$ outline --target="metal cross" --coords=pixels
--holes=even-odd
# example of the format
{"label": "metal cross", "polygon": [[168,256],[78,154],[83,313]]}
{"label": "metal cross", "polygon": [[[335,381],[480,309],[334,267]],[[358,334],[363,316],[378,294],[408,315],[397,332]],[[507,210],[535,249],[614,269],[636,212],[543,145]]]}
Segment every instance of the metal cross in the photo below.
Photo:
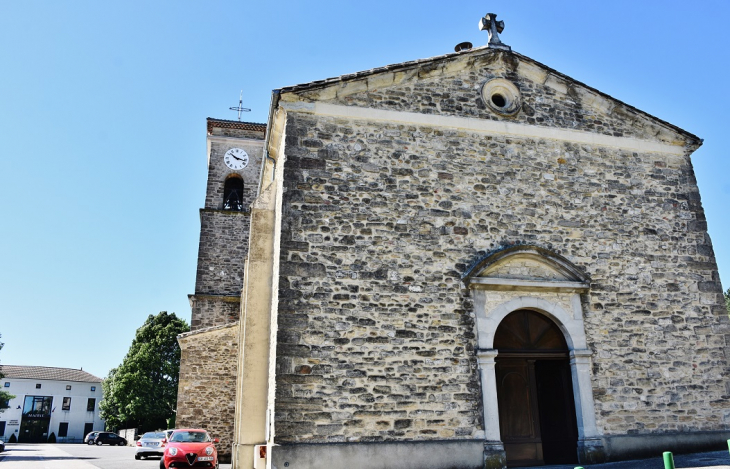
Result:
{"label": "metal cross", "polygon": [[480,30],[487,30],[489,37],[488,47],[493,48],[507,50],[511,50],[510,46],[508,46],[501,42],[498,33],[502,33],[504,29],[504,21],[497,21],[496,19],[497,15],[493,13],[487,13],[480,21],[479,26]]}
{"label": "metal cross", "polygon": [[240,123],[241,119],[241,113],[244,112],[250,112],[251,110],[252,109],[242,107],[242,89],[239,98],[239,103],[237,107],[231,107],[228,109],[233,110],[238,112],[238,120]]}

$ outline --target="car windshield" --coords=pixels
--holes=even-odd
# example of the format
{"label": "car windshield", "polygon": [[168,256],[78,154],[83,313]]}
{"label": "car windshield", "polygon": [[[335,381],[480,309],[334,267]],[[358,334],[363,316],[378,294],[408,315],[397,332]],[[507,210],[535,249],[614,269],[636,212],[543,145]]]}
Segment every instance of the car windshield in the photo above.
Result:
{"label": "car windshield", "polygon": [[182,431],[177,431],[172,435],[171,442],[205,442],[210,441],[206,432]]}
{"label": "car windshield", "polygon": [[147,439],[161,439],[165,438],[165,433],[163,432],[146,432],[142,437],[142,438]]}

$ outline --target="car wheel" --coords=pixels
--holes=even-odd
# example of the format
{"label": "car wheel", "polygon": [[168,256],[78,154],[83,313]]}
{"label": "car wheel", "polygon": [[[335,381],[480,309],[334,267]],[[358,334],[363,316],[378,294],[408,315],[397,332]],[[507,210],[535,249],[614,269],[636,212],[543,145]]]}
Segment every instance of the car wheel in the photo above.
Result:
{"label": "car wheel", "polygon": [[93,445],[94,443],[94,441],[93,440],[89,440],[88,443],[88,445]]}
{"label": "car wheel", "polygon": [[135,460],[140,460],[141,456],[140,458],[140,455],[136,454],[135,456]]}
{"label": "car wheel", "polygon": [[125,446],[126,444],[125,442],[122,442],[118,443],[118,446]]}
{"label": "car wheel", "polygon": [[96,445],[101,446],[103,445],[102,441],[98,440],[100,441],[96,441]]}
{"label": "car wheel", "polygon": [[164,463],[164,456],[160,461],[160,466],[159,464],[160,469],[166,469]]}

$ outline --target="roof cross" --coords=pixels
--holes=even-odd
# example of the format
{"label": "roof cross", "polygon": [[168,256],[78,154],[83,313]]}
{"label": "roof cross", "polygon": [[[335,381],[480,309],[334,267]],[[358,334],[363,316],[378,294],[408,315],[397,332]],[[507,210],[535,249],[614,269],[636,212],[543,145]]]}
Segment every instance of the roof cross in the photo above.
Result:
{"label": "roof cross", "polygon": [[241,119],[241,113],[244,112],[250,112],[251,110],[252,109],[242,107],[242,89],[239,98],[239,103],[237,107],[231,107],[228,109],[233,110],[238,112],[238,120],[240,123]]}
{"label": "roof cross", "polygon": [[480,21],[479,26],[480,30],[487,30],[489,35],[488,47],[491,48],[507,50],[511,50],[510,46],[502,43],[498,35],[500,33],[504,30],[504,21],[497,21],[496,19],[497,15],[493,13],[487,13]]}

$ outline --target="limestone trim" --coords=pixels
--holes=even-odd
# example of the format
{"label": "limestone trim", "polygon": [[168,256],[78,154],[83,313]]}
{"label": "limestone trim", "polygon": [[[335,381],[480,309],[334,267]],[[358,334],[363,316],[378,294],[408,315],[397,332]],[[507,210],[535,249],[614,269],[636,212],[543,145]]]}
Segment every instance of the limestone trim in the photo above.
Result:
{"label": "limestone trim", "polygon": [[475,278],[470,281],[470,288],[477,289],[511,291],[534,291],[538,290],[547,291],[584,292],[589,289],[589,285],[582,282],[541,281],[537,281],[513,279],[489,278]]}
{"label": "limestone trim", "polygon": [[262,138],[242,137],[225,136],[209,135],[207,138],[209,142],[234,144],[240,144],[243,140],[254,146],[264,146],[264,141]]}
{"label": "limestone trim", "polygon": [[537,311],[552,319],[565,335],[566,341],[570,350],[586,350],[587,346],[582,311],[568,311],[559,304],[539,297],[535,295],[522,295],[504,303],[489,311],[484,308],[486,301],[486,292],[475,291],[475,300],[479,350],[488,350],[493,348],[494,337],[497,328],[504,318],[512,312],[521,309],[529,309]]}
{"label": "limestone trim", "polygon": [[531,259],[547,266],[568,280],[582,283],[587,285],[587,276],[576,266],[566,258],[543,248],[533,245],[519,245],[496,251],[486,255],[472,265],[462,277],[465,283],[471,282],[484,277],[488,277],[490,273],[501,264],[520,258],[524,258]]}
{"label": "limestone trim", "polygon": [[[278,292],[281,233],[283,181],[284,164],[287,158],[282,154],[282,160],[272,159],[282,164],[272,164],[268,170],[275,174],[267,185],[263,181],[268,166],[265,160],[263,166],[260,190],[252,206],[248,255],[245,265],[240,328],[239,332],[240,342],[238,362],[235,426],[232,467],[236,469],[252,468],[256,447],[262,445],[272,446],[274,431],[272,418],[275,398],[275,374]],[[277,135],[283,139],[276,143],[283,145],[285,137],[283,133]],[[280,118],[285,119],[286,115],[281,113]]]}
{"label": "limestone trim", "polygon": [[209,294],[193,294],[188,295],[189,301],[194,301],[198,299],[213,299],[220,300],[224,302],[229,302],[231,303],[240,302],[241,300],[240,296],[229,295]]}
{"label": "limestone trim", "polygon": [[[488,255],[473,265],[461,279],[473,293],[477,334],[477,360],[480,372],[486,441],[501,442],[495,368],[495,361],[499,352],[494,348],[494,338],[498,327],[505,317],[516,310],[527,309],[541,313],[555,322],[563,333],[570,352],[570,364],[580,448],[602,451],[601,433],[596,425],[595,408],[591,378],[592,362],[592,352],[588,347],[583,316],[583,309],[580,294],[587,291],[589,287],[587,276],[565,258],[535,246],[519,246]],[[500,267],[540,259],[539,265],[546,267],[553,272],[540,271],[539,275],[555,276],[557,280],[494,277],[490,274],[500,274]]]}
{"label": "limestone trim", "polygon": [[580,440],[593,440],[601,436],[596,425],[595,412],[591,380],[592,352],[586,349],[580,350],[572,350],[570,353],[570,362],[574,395],[575,400],[577,423]]}
{"label": "limestone trim", "polygon": [[278,106],[289,112],[300,112],[332,117],[359,119],[370,121],[383,121],[411,125],[421,125],[446,128],[453,128],[488,134],[497,134],[511,137],[545,139],[616,148],[629,151],[659,153],[683,157],[687,151],[683,144],[674,145],[628,137],[617,137],[576,130],[551,128],[504,121],[497,121],[469,118],[387,110],[321,103],[287,102],[281,101]]}
{"label": "limestone trim", "polygon": [[[374,469],[440,469],[447,468],[474,469],[485,469],[483,458],[484,444],[482,440],[470,439],[466,440],[440,440],[318,443],[304,443],[277,445],[270,449],[271,460],[268,467],[260,464],[258,468],[266,467],[282,469],[290,468],[303,469],[341,468]],[[487,466],[487,468],[504,467],[500,466]]]}
{"label": "limestone trim", "polygon": [[202,213],[211,212],[215,212],[229,214],[232,216],[251,216],[251,210],[228,210],[208,208],[201,208],[199,210],[202,217]]}
{"label": "limestone trim", "polygon": [[579,294],[573,294],[573,312],[566,311],[560,304],[535,296],[520,296],[504,303],[489,311],[485,309],[487,291],[475,291],[475,301],[479,349],[477,355],[481,375],[484,409],[485,428],[496,419],[496,426],[488,430],[488,440],[499,440],[499,423],[494,362],[499,351],[492,348],[497,327],[508,314],[519,309],[529,309],[537,311],[551,318],[558,326],[565,336],[570,352],[570,362],[577,421],[580,440],[600,438],[601,435],[596,425],[595,412],[591,380],[592,352],[588,350],[582,313],[574,307],[580,307]]}
{"label": "limestone trim", "polygon": [[499,420],[498,402],[496,398],[497,392],[497,387],[495,369],[495,361],[498,351],[493,349],[487,350],[478,350],[476,354],[479,368],[482,387],[482,393],[484,416],[485,441],[501,442]]}
{"label": "limestone trim", "polygon": [[177,337],[179,344],[181,340],[186,340],[192,336],[210,332],[213,331],[236,327],[236,328],[240,327],[238,321],[228,324],[199,329],[194,331],[187,332],[179,335]]}

